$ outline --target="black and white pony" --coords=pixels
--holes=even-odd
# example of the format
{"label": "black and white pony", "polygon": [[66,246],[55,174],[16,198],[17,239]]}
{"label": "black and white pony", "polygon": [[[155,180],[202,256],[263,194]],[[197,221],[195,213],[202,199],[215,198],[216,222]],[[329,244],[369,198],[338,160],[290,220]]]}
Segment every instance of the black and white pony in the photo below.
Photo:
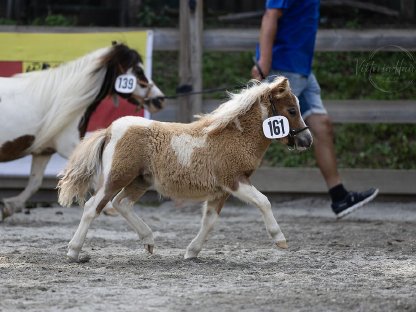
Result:
{"label": "black and white pony", "polygon": [[147,110],[153,113],[163,108],[164,95],[154,83],[145,75],[141,56],[134,50],[123,44],[114,44],[110,47],[102,48],[73,61],[63,64],[59,67],[41,71],[19,74],[9,78],[0,78],[0,162],[4,162],[14,160],[30,154],[33,156],[29,181],[25,189],[18,196],[3,199],[3,219],[22,209],[29,197],[33,195],[40,187],[45,169],[53,153],[57,153],[67,159],[85,134],[90,116],[105,97],[119,95],[136,105],[145,106]]}

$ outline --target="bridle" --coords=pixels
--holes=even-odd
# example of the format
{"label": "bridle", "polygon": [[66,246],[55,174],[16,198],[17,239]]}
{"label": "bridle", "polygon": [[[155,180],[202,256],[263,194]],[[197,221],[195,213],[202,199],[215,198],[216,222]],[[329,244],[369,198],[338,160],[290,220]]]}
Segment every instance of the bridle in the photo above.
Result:
{"label": "bridle", "polygon": [[154,86],[154,84],[143,80],[138,80],[137,84],[141,86],[146,88],[146,92],[144,96],[144,97],[137,95],[133,96],[133,93],[129,94],[128,97],[125,97],[127,101],[137,106],[137,109],[141,109],[144,108],[145,104],[149,104],[151,102],[155,100],[161,100],[165,97],[149,97],[151,91]]}
{"label": "bridle", "polygon": [[[294,150],[296,147],[296,141],[295,139],[298,134],[310,128],[308,126],[304,126],[306,127],[296,129],[290,128],[288,137],[288,141],[287,145],[289,150]],[[279,116],[278,112],[272,100],[272,96],[270,94],[269,99],[273,115],[274,116]]]}

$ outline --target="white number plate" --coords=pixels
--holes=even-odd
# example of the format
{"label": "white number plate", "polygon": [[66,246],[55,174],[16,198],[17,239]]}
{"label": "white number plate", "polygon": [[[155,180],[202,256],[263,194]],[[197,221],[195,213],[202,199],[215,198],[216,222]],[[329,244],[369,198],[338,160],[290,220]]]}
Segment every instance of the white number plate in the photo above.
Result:
{"label": "white number plate", "polygon": [[283,116],[272,116],[274,117],[267,118],[263,123],[263,132],[266,137],[272,139],[276,139],[285,137],[289,134],[290,130],[289,126],[289,122],[287,118]]}
{"label": "white number plate", "polygon": [[133,92],[134,91],[136,87],[137,81],[135,76],[130,74],[124,74],[126,75],[122,75],[118,76],[115,82],[115,90],[120,93],[128,94]]}

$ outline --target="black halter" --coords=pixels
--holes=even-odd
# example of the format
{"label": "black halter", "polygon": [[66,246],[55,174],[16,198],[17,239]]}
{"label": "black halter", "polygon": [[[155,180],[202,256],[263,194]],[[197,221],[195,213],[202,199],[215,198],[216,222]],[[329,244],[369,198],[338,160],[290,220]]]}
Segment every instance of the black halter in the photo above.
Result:
{"label": "black halter", "polygon": [[[294,149],[296,145],[295,139],[298,134],[310,128],[307,126],[305,126],[305,127],[297,129],[290,128],[288,138],[288,142],[287,147],[288,145],[289,149]],[[269,97],[270,102],[272,110],[273,116],[279,116],[279,115],[275,106],[273,102],[271,97]]]}

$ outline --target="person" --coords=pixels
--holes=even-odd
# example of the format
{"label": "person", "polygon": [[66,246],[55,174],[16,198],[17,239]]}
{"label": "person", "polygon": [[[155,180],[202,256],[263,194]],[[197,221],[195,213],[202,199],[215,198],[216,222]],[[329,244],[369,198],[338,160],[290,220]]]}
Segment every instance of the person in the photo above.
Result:
{"label": "person", "polygon": [[256,51],[256,62],[251,71],[251,77],[262,81],[267,76],[269,80],[276,75],[281,75],[288,78],[293,93],[298,97],[302,116],[312,132],[314,137],[314,154],[319,168],[326,182],[332,202],[331,207],[337,218],[341,218],[374,199],[378,193],[378,189],[372,188],[362,192],[356,192],[348,191],[343,185],[337,167],[336,158],[333,141],[333,130],[331,122],[321,100],[320,87],[316,78],[312,72],[312,65],[315,41],[319,22],[319,0],[266,0],[266,10],[262,19],[259,40]]}

